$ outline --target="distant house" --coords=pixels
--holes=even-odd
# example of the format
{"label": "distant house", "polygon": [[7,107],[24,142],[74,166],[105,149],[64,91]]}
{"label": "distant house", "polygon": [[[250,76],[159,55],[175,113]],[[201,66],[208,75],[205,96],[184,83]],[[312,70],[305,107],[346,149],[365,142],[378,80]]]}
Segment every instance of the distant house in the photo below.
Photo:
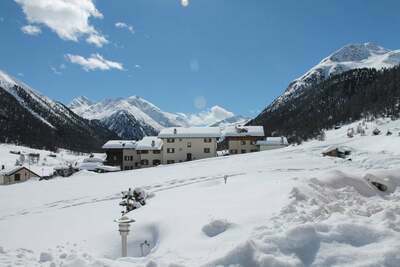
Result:
{"label": "distant house", "polygon": [[217,153],[217,140],[221,137],[220,127],[191,127],[187,128],[181,127],[174,127],[172,128],[168,128],[162,129],[158,136],[163,141],[162,158],[162,164],[170,164],[213,157],[216,157]]}
{"label": "distant house", "polygon": [[275,149],[284,148],[282,147],[287,147],[289,144],[286,137],[280,136],[282,137],[268,137],[264,140],[257,141],[257,146],[259,146],[260,151],[270,150]]}
{"label": "distant house", "polygon": [[259,147],[257,145],[257,141],[261,140],[265,137],[264,130],[263,126],[229,126],[222,130],[222,136],[223,140],[221,146],[224,149],[228,149],[229,154],[243,154],[251,152],[255,152],[259,151]]}
{"label": "distant house", "polygon": [[23,166],[14,167],[10,168],[6,168],[4,165],[1,167],[0,174],[0,185],[7,185],[26,181],[33,177],[37,177],[40,178],[40,176],[35,173],[27,168]]}
{"label": "distant house", "polygon": [[115,166],[119,166],[121,170],[128,170],[135,169],[140,167],[140,156],[136,150],[136,141],[118,140],[111,140],[102,146],[105,151],[107,155],[106,161],[106,165]]}
{"label": "distant house", "polygon": [[334,157],[345,158],[351,154],[351,150],[349,148],[343,147],[331,146],[327,148],[322,152],[322,154],[324,157],[327,156]]}
{"label": "distant house", "polygon": [[152,136],[147,136],[149,137],[145,137],[141,140],[136,143],[136,151],[140,158],[140,167],[144,168],[148,167],[152,167],[160,165],[162,162],[162,154],[163,142],[160,138]]}

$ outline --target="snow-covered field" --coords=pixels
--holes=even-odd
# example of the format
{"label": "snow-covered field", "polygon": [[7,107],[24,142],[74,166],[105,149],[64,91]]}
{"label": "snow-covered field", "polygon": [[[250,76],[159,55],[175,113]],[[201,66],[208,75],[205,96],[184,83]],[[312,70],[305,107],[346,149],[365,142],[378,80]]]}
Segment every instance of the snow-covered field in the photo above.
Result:
{"label": "snow-covered field", "polygon": [[[217,158],[146,169],[107,174],[80,173],[69,178],[60,178],[42,182],[35,181],[0,187],[0,266],[49,266],[144,266],[148,267],[175,266],[384,266],[400,266],[400,135],[400,121],[381,120],[379,126],[384,135],[370,136],[375,123],[369,123],[366,136],[346,137],[347,126],[337,130],[327,131],[327,141],[313,141],[279,150]],[[120,191],[140,186],[152,195],[147,205],[128,214],[137,221],[131,225],[127,258],[120,258],[120,237],[114,220],[120,216]],[[320,156],[322,151],[330,145],[342,145],[352,149],[351,160]],[[375,174],[375,179],[387,185],[387,192],[380,192],[364,179],[367,174]],[[142,255],[141,244],[147,240],[150,245],[144,246]],[[385,136],[387,129],[392,131],[393,135]],[[228,175],[227,184],[224,183],[224,175]]]}

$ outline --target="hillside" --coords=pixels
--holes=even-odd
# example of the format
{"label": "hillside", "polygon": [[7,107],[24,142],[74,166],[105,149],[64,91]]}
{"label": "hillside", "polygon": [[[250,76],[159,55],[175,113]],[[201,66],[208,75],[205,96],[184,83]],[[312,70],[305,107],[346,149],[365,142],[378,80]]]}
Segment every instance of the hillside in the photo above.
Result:
{"label": "hillside", "polygon": [[[67,178],[39,182],[34,180],[25,183],[0,187],[0,203],[9,203],[0,207],[0,265],[51,266],[138,266],[142,267],[165,266],[293,266],[397,266],[399,261],[400,239],[399,219],[400,181],[399,170],[400,120],[381,119],[366,124],[368,129],[365,136],[357,135],[351,139],[346,136],[347,128],[357,126],[359,122],[326,133],[326,141],[313,141],[279,150],[224,157],[110,174],[80,174]],[[120,191],[137,186],[143,187],[150,195],[147,205],[128,214],[136,220],[130,228],[128,258],[120,258],[120,237],[114,220],[120,216]],[[331,146],[346,146],[351,152],[351,160],[321,156],[321,152]],[[372,136],[371,131],[378,126],[384,132],[391,130],[394,134],[390,136]],[[387,192],[380,192],[367,179],[387,184]],[[146,239],[150,246],[143,246],[143,255],[140,246]],[[222,178],[227,175],[227,185]],[[34,196],[28,200],[22,196]]]}
{"label": "hillside", "polygon": [[58,148],[65,148],[78,151],[99,151],[106,140],[112,139],[117,137],[114,133],[105,128],[99,121],[84,119],[77,115],[60,102],[56,102],[42,95],[23,83],[13,78],[4,72],[0,71],[0,142],[21,144],[37,148],[45,148],[51,150],[55,150]]}
{"label": "hillside", "polygon": [[339,50],[324,60],[300,78],[291,83],[286,91],[271,104],[260,114],[247,124],[254,125],[264,125],[267,135],[283,135],[288,136],[291,142],[300,142],[307,139],[316,137],[322,131],[344,123],[348,123],[363,118],[367,119],[373,116],[379,116],[384,115],[398,117],[399,112],[398,105],[398,98],[400,94],[399,83],[400,85],[399,75],[400,71],[398,67],[400,61],[399,50],[391,51],[372,44],[367,43],[358,45],[349,45]]}
{"label": "hillside", "polygon": [[373,43],[363,43],[359,44],[350,44],[343,47],[331,54],[300,77],[291,82],[283,94],[273,101],[262,113],[271,112],[282,105],[285,105],[288,101],[293,100],[300,96],[310,88],[331,77],[350,70],[366,68],[379,70],[385,68],[391,68],[400,64],[400,50],[390,50]]}
{"label": "hillside", "polygon": [[284,135],[289,137],[291,141],[299,142],[317,136],[325,129],[329,129],[335,126],[351,122],[363,118],[367,120],[373,117],[388,116],[395,118],[399,118],[400,110],[399,102],[400,96],[400,66],[395,68],[379,71],[372,69],[365,69],[353,70],[334,76],[309,89],[295,99],[288,100],[285,104],[280,106],[272,111],[267,111],[253,120],[250,124],[263,125],[267,125],[266,129],[267,135]]}

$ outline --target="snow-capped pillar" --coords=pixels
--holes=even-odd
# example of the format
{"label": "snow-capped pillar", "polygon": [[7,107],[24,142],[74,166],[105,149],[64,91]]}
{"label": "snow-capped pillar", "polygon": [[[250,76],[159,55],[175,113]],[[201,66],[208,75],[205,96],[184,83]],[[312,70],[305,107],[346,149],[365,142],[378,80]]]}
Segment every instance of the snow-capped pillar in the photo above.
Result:
{"label": "snow-capped pillar", "polygon": [[119,219],[115,220],[119,225],[119,230],[121,237],[122,246],[121,249],[122,249],[121,254],[122,257],[127,257],[127,237],[129,233],[130,223],[135,222],[134,220],[126,216],[124,216]]}

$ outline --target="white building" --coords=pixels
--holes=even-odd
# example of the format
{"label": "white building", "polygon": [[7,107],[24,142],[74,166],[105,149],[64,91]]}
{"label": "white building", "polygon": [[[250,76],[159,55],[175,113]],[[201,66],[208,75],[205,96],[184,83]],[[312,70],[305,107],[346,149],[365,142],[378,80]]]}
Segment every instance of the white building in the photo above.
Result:
{"label": "white building", "polygon": [[287,147],[289,144],[287,140],[287,138],[282,136],[283,137],[268,137],[264,140],[258,141],[257,144],[259,147],[260,151],[270,150],[275,149],[284,148],[282,147]]}
{"label": "white building", "polygon": [[257,145],[257,141],[264,139],[265,135],[263,126],[229,126],[222,130],[223,143],[222,147],[229,150],[229,154],[242,154],[251,152],[255,152],[259,151],[259,147]]}
{"label": "white building", "polygon": [[140,157],[140,167],[144,168],[147,167],[151,167],[160,165],[162,162],[162,154],[163,142],[160,138],[152,136],[147,136],[149,137],[145,137],[141,140],[136,143],[136,149],[137,153]]}
{"label": "white building", "polygon": [[123,170],[128,170],[135,169],[140,167],[140,156],[136,150],[136,141],[124,140],[111,140],[102,146],[105,151],[107,155],[106,164],[112,166],[119,166]]}
{"label": "white building", "polygon": [[217,141],[221,135],[220,127],[191,127],[189,128],[179,127],[173,128],[166,128],[161,131],[158,136],[162,141],[164,146],[162,152],[162,164],[169,164],[200,159],[208,158],[217,156]]}

